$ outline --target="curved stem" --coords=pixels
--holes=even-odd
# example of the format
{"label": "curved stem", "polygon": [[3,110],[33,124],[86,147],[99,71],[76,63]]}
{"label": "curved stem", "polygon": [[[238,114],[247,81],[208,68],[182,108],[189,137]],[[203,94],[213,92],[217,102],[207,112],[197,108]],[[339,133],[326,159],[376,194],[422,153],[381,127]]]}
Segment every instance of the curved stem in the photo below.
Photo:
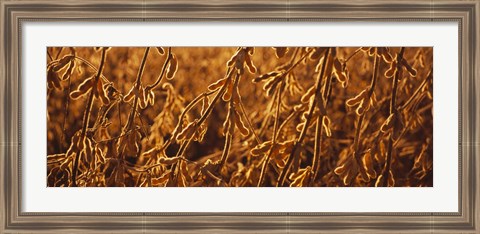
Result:
{"label": "curved stem", "polygon": [[[232,134],[235,127],[235,122],[233,118],[236,118],[234,112],[236,111],[234,105],[234,99],[232,96],[229,101],[229,107],[230,115],[229,113],[230,119],[226,121],[230,121],[229,129],[227,130],[225,143],[222,155],[220,160],[220,164],[218,166],[218,172],[221,173],[221,171],[224,165],[225,164],[230,151],[232,140],[233,142],[233,134]],[[240,75],[237,73],[236,77],[233,84],[233,90],[237,89],[240,78]],[[231,94],[234,95],[236,94]]]}
{"label": "curved stem", "polygon": [[400,51],[397,55],[397,69],[394,76],[393,83],[391,99],[390,106],[390,115],[394,114],[393,120],[393,124],[392,131],[388,139],[388,146],[386,160],[384,168],[382,172],[383,181],[382,186],[387,188],[388,184],[388,181],[390,173],[392,155],[393,145],[393,136],[396,131],[396,125],[397,119],[395,115],[397,114],[396,109],[396,98],[399,75],[400,70],[403,69],[401,63],[403,56],[405,48],[406,47],[402,47]]}
{"label": "curved stem", "polygon": [[209,92],[205,92],[199,95],[190,102],[189,103],[184,109],[180,115],[179,120],[179,121],[176,126],[174,132],[176,134],[172,134],[172,136],[163,144],[162,148],[164,149],[168,147],[176,136],[177,133],[178,135],[178,129],[182,126],[182,122],[188,112],[189,111],[200,101],[204,98],[211,95],[217,91],[211,91]]}
{"label": "curved stem", "polygon": [[248,126],[252,132],[254,136],[257,143],[258,144],[260,144],[260,140],[259,137],[255,131],[251,122],[248,115],[247,114],[241,97],[239,97],[239,103],[241,111],[243,115],[247,122]]}
{"label": "curved stem", "polygon": [[47,48],[47,55],[50,60],[50,61],[54,61],[54,59],[53,58]]}
{"label": "curved stem", "polygon": [[347,59],[345,59],[344,63],[346,63],[357,54],[361,51],[361,48],[356,49]]}
{"label": "curved stem", "polygon": [[[61,139],[62,141],[60,145],[63,147],[61,148],[63,148],[65,140],[66,127],[67,117],[69,113],[69,106],[70,102],[69,95],[71,91],[71,78],[72,74],[71,73],[68,77],[68,83],[67,88],[64,93],[65,98],[64,99],[65,104],[63,120],[62,125],[62,135]],[[73,53],[75,53],[75,52],[72,48]]]}
{"label": "curved stem", "polygon": [[[93,71],[98,73],[98,71],[99,69],[94,66],[94,65],[84,58],[78,56],[74,54],[70,54],[72,55],[65,55],[67,56],[71,56],[72,58],[82,62],[83,63],[92,69]],[[107,82],[111,82],[102,74],[101,73],[100,78]],[[48,63],[47,67],[52,65],[53,63],[57,61],[57,59],[53,61],[52,61],[49,63]]]}
{"label": "curved stem", "polygon": [[294,110],[293,109],[290,113],[285,119],[279,127],[278,131],[281,132],[283,129],[287,124],[289,122],[298,114],[300,113]]}
{"label": "curved stem", "polygon": [[[210,104],[207,109],[197,122],[195,128],[197,128],[203,123],[213,110],[214,106],[226,90],[228,84],[228,80],[220,89]],[[177,156],[182,155],[184,152],[188,147],[191,142],[192,138],[189,139],[183,142],[178,152],[177,151]],[[227,71],[227,75],[226,79],[231,79],[234,69],[230,69]],[[173,167],[177,168],[178,163],[174,163]],[[237,80],[239,75],[237,73]],[[196,131],[196,129],[193,130]]]}
{"label": "curved stem", "polygon": [[322,140],[322,127],[324,116],[320,115],[317,117],[316,124],[315,134],[314,151],[314,155],[312,164],[312,168],[314,173],[311,182],[312,186],[317,176],[320,165],[321,146]]}
{"label": "curved stem", "polygon": [[167,58],[164,63],[160,74],[156,81],[152,84],[147,86],[148,89],[152,89],[159,85],[163,78],[163,76],[166,70],[166,68],[168,64],[172,57],[171,48],[170,46],[168,49],[168,53]]}
{"label": "curved stem", "polygon": [[263,182],[263,180],[265,176],[270,158],[276,146],[279,133],[278,128],[279,130],[279,121],[281,102],[282,94],[285,82],[282,80],[277,92],[277,103],[275,117],[273,135],[272,140],[272,144],[270,148],[268,153],[266,154],[262,168],[257,185],[257,187],[260,187]]}
{"label": "curved stem", "polygon": [[[86,133],[88,126],[90,115],[91,110],[93,105],[93,100],[96,89],[92,88],[90,91],[87,103],[86,109],[84,113],[83,120],[83,126],[81,132],[81,139],[83,139],[86,135]],[[80,155],[80,152],[77,152],[74,162],[73,166],[72,179],[72,184],[75,188],[77,185],[77,179],[76,181],[77,174]],[[106,48],[103,48],[99,68],[94,80],[94,84],[96,84],[103,70],[106,58]]]}
{"label": "curved stem", "polygon": [[284,186],[285,180],[289,170],[293,162],[296,157],[296,152],[306,135],[307,130],[311,120],[314,110],[317,105],[317,98],[320,94],[321,84],[322,78],[324,75],[331,48],[330,48],[325,51],[324,58],[321,71],[317,79],[315,97],[310,108],[309,112],[302,130],[294,145],[287,162],[285,166],[281,172],[277,182],[277,186]]}
{"label": "curved stem", "polygon": [[[228,132],[227,131],[224,147],[220,161],[219,165],[218,166],[218,171],[220,172],[222,169],[227,159],[229,152],[230,152],[231,144],[233,140],[233,135]],[[230,127],[234,127],[234,124],[233,122],[231,123],[233,126]]]}
{"label": "curved stem", "polygon": [[[141,78],[143,74],[147,58],[150,48],[151,47],[147,47],[145,50],[144,56],[143,56],[139,70],[137,74],[137,76],[134,89],[139,90],[141,85]],[[137,107],[139,99],[139,95],[135,95],[133,104],[131,108],[127,122],[125,126],[124,131],[126,131],[130,129],[133,122]]]}
{"label": "curved stem", "polygon": [[64,48],[65,47],[61,47],[57,53],[55,57],[55,60],[58,59],[59,55],[60,55]]}
{"label": "curved stem", "polygon": [[422,82],[419,86],[414,92],[410,98],[406,101],[405,102],[403,105],[398,108],[398,111],[401,111],[408,107],[412,102],[421,92],[421,91],[426,84],[427,84],[429,80],[433,78],[433,73],[432,68],[431,68],[427,76]]}
{"label": "curved stem", "polygon": [[[199,125],[203,123],[213,110],[214,106],[219,99],[223,94],[225,91],[227,87],[228,81],[222,87],[212,101],[212,102],[209,106],[205,112],[198,121]],[[227,75],[227,79],[231,79],[234,69],[231,69]],[[237,75],[238,77],[238,74]]]}
{"label": "curved stem", "polygon": [[[287,70],[283,72],[283,75],[284,77],[289,73],[304,60],[307,56],[311,54],[312,51],[308,52],[307,52],[299,59],[295,62],[294,63],[295,58],[297,55],[298,50],[299,49],[295,50],[294,54],[291,59],[287,66],[289,66]],[[262,135],[266,128],[271,116],[272,115],[268,114],[267,116],[262,123],[261,127],[260,128],[259,135]],[[273,111],[275,100],[277,98],[278,92],[275,92],[275,94],[271,103],[268,108],[269,109],[268,113],[270,113]]]}
{"label": "curved stem", "polygon": [[[354,148],[354,158],[360,171],[362,175],[366,175],[366,171],[364,167],[362,165],[360,148],[360,144],[359,142],[363,123],[367,111],[365,110],[359,117],[357,123],[353,150]],[[368,91],[368,95],[363,101],[369,103],[366,105],[369,105],[370,99],[372,95],[374,92],[375,86],[378,78],[379,64],[380,59],[378,55],[377,54],[377,49],[375,49],[374,58],[373,72],[370,86]]]}

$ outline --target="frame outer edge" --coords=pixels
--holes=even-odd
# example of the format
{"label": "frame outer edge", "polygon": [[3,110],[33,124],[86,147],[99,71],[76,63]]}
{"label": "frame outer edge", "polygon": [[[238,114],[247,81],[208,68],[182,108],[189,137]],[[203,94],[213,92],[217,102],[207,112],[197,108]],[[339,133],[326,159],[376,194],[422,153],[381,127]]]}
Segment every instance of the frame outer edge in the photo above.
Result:
{"label": "frame outer edge", "polygon": [[[5,29],[4,25],[5,13],[5,4],[2,0],[0,3],[0,42],[2,42],[0,46],[0,166],[0,170],[5,171],[6,167],[5,159],[6,155],[5,150],[7,143],[5,136],[6,127],[5,125],[5,121],[6,87],[6,78],[5,69],[6,65],[5,52],[5,47],[3,39],[5,36]],[[6,202],[6,183],[7,179],[5,175],[7,173],[0,173],[0,230],[4,230],[6,226],[6,216],[8,215],[5,208],[7,203]]]}
{"label": "frame outer edge", "polygon": [[[21,3],[14,0],[4,0],[0,2],[0,42],[2,42],[0,49],[0,144],[0,165],[4,171],[0,175],[0,187],[2,188],[0,192],[0,232],[5,231],[18,231],[53,232],[53,230],[74,231],[86,230],[100,232],[106,232],[95,221],[95,216],[88,218],[86,224],[97,224],[94,226],[81,226],[82,222],[64,223],[83,217],[81,216],[71,216],[71,219],[57,220],[57,226],[48,228],[44,226],[41,220],[42,216],[30,219],[25,217],[21,217],[17,209],[19,204],[18,197],[15,197],[15,191],[9,191],[5,189],[8,186],[14,190],[18,189],[15,184],[10,184],[8,176],[17,172],[14,164],[18,159],[12,158],[19,153],[18,149],[20,144],[19,133],[13,128],[18,125],[21,130],[20,124],[16,125],[19,116],[15,117],[15,113],[19,113],[14,107],[20,100],[8,94],[15,93],[18,83],[8,80],[9,75],[16,76],[17,57],[8,57],[12,54],[15,54],[15,49],[19,48],[16,40],[12,40],[16,35],[9,35],[10,31],[15,32],[16,19],[10,17],[8,9],[8,5],[16,5],[17,7],[25,3],[30,4],[34,1],[26,1]],[[480,142],[478,141],[480,133],[476,128],[480,123],[480,108],[476,107],[477,103],[480,103],[480,95],[477,87],[480,85],[480,74],[479,63],[480,59],[479,32],[480,20],[479,22],[480,4],[479,0],[469,0],[465,1],[438,1],[438,5],[444,5],[459,3],[466,3],[472,6],[468,14],[473,14],[473,16],[463,18],[464,27],[463,37],[470,36],[467,38],[463,38],[462,47],[459,51],[470,53],[470,58],[462,56],[463,64],[468,64],[468,69],[461,69],[461,74],[472,76],[463,78],[462,82],[469,79],[469,84],[474,87],[463,89],[463,93],[468,93],[470,96],[466,98],[460,97],[467,110],[472,110],[473,113],[463,113],[464,118],[468,120],[462,123],[463,127],[466,127],[464,135],[474,141],[467,142],[467,147],[464,146],[464,142],[460,142],[464,155],[468,153],[467,157],[463,159],[472,164],[463,164],[469,166],[462,169],[467,170],[470,174],[462,173],[470,178],[463,177],[463,187],[473,185],[475,189],[465,190],[462,199],[464,200],[462,215],[467,223],[457,223],[459,219],[451,223],[442,221],[437,229],[433,223],[433,229],[435,232],[451,232],[456,227],[465,232],[479,232],[480,215],[478,214],[479,202],[480,198],[478,182],[480,164],[478,159]],[[171,217],[165,217],[162,223],[159,217],[150,217],[153,223],[145,224],[147,216],[140,214],[138,216],[144,223],[141,229],[135,231],[145,231],[147,227],[151,230],[161,231],[158,228],[165,228],[164,232],[172,231],[172,228],[180,228],[180,230],[190,230],[181,227],[181,221],[175,220],[184,218],[179,216]],[[276,231],[283,230],[287,230],[306,231],[313,229],[299,228],[299,225],[306,224],[311,228],[322,228],[322,223],[312,223],[309,221],[298,220],[292,223],[288,213],[284,219],[285,225],[285,229],[278,229],[282,227],[274,225],[274,220],[281,221],[281,217],[276,217],[280,219],[271,219],[273,225],[266,225]],[[336,229],[332,226],[327,225],[324,230],[329,231],[344,232],[348,231],[363,230],[367,228],[373,232],[386,232],[388,227],[380,219],[376,226],[356,226],[345,229]],[[215,227],[211,227],[210,230],[217,232],[223,228],[229,228],[238,231],[239,227],[234,225],[245,224],[242,219],[235,218],[229,219],[227,216],[219,219],[224,224]],[[96,11],[92,11],[92,6],[97,7],[105,7],[105,2],[114,3],[111,1],[99,1],[81,0],[80,7],[83,4],[90,4],[88,10],[81,11],[88,19],[93,15],[100,13]],[[198,4],[207,7],[227,7],[221,0],[219,1],[210,1],[209,4]],[[209,229],[203,229],[202,218],[191,218],[191,224],[198,225],[202,233]],[[48,6],[73,6],[72,2],[68,2],[56,5],[55,1],[41,0],[37,2],[44,2],[53,3]],[[288,12],[287,8],[282,8],[281,4],[271,5],[279,8],[271,15],[278,16],[283,10]],[[343,5],[347,8],[357,6],[362,2],[351,0],[349,5]],[[155,17],[155,15],[148,15],[149,11],[146,9],[142,11],[142,17],[146,18]],[[261,226],[251,226],[249,230],[255,230],[261,232],[266,232]],[[424,226],[409,227],[414,229],[418,232],[427,231]],[[266,219],[262,218],[259,222],[254,216],[250,221],[261,224]],[[469,207],[464,198],[469,195],[470,203],[474,207]],[[8,226],[12,224],[12,219],[15,223],[14,229],[8,230]],[[128,12],[130,16],[141,18],[138,14]],[[8,58],[16,60],[10,64],[11,69],[9,70]],[[250,1],[245,1],[251,6],[256,5]],[[129,216],[130,221],[137,219],[132,216]],[[32,8],[26,8],[27,13],[32,11]],[[237,8],[229,8],[231,11],[236,12]],[[127,0],[120,2],[123,4],[131,2]],[[441,220],[441,216],[436,216],[435,220]],[[123,230],[131,232],[133,226],[129,226],[129,230]],[[301,1],[309,3],[313,2],[318,3],[317,1]],[[274,4],[274,1],[267,0],[266,2]],[[235,4],[243,4],[239,1],[235,1]],[[370,2],[378,4],[379,0]],[[414,5],[416,4],[409,1],[408,4]],[[209,220],[216,216],[208,216]],[[386,3],[382,6],[392,6]],[[126,212],[124,215],[133,215]],[[117,221],[120,217],[114,216]],[[340,221],[338,224],[347,224]],[[197,2],[187,1],[192,4]],[[283,13],[284,18],[288,13]],[[120,12],[120,16],[126,12]],[[468,129],[468,127],[474,127],[474,129]],[[372,219],[379,216],[371,216]],[[42,228],[36,230],[30,228]],[[10,103],[14,105],[9,108]],[[192,233],[199,233],[198,230]],[[469,22],[471,18],[474,22]],[[13,204],[8,203],[13,200]],[[14,220],[19,218],[23,218],[20,220]],[[411,229],[401,229],[404,231]],[[28,224],[33,225],[29,228]],[[117,231],[121,231],[120,227]],[[155,3],[158,1],[151,1]]]}
{"label": "frame outer edge", "polygon": [[474,5],[474,25],[474,36],[475,36],[473,44],[475,54],[473,66],[473,77],[475,86],[474,90],[475,90],[474,102],[473,104],[476,108],[474,120],[474,137],[476,144],[475,143],[476,148],[474,153],[475,163],[473,166],[474,172],[472,175],[476,180],[475,185],[476,183],[475,196],[471,199],[475,199],[474,203],[473,211],[474,209],[473,227],[478,234],[480,231],[479,223],[480,225],[480,216],[479,212],[480,204],[480,188],[479,184],[480,172],[480,159],[478,158],[480,155],[480,131],[477,129],[480,125],[480,93],[478,89],[480,86],[480,1],[476,1]]}

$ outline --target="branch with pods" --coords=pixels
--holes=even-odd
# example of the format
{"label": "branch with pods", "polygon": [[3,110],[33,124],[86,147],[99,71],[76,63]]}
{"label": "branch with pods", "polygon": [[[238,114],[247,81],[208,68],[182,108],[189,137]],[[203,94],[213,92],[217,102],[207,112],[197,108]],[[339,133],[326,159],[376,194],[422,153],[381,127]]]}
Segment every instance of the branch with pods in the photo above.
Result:
{"label": "branch with pods", "polygon": [[297,187],[340,186],[433,186],[432,128],[433,87],[432,48],[412,47],[370,47],[344,48],[340,47],[206,48],[157,47],[137,48],[98,47],[94,48],[52,48],[47,48],[47,103],[48,153],[47,160],[48,186],[83,187],[109,186],[152,187],[172,186],[187,187],[207,186],[238,187],[288,186]]}

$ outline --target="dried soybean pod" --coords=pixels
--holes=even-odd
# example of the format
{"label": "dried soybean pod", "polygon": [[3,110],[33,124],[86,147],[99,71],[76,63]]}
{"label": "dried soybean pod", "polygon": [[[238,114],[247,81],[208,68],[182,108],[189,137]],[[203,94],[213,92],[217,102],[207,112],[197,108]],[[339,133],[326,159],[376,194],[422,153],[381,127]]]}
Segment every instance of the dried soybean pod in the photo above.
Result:
{"label": "dried soybean pod", "polygon": [[245,58],[245,62],[247,66],[250,73],[255,74],[257,70],[257,69],[254,65],[252,61],[250,56],[246,56]]}
{"label": "dried soybean pod", "polygon": [[209,104],[209,100],[208,96],[205,96],[202,100],[201,114],[202,115],[204,115],[206,112],[210,103]]}
{"label": "dried soybean pod", "polygon": [[102,150],[97,146],[95,148],[95,153],[102,164],[105,164],[106,160],[105,156]]}
{"label": "dried soybean pod", "polygon": [[241,118],[241,115],[237,112],[239,111],[235,110],[235,116],[234,121],[235,119],[235,124],[239,130],[240,132],[243,136],[247,136],[249,135],[249,131],[244,122]]}
{"label": "dried soybean pod", "polygon": [[410,74],[411,76],[415,77],[417,74],[416,68],[415,70],[412,66],[411,67],[405,59],[403,59],[402,58],[401,63],[406,69]]}
{"label": "dried soybean pod", "polygon": [[52,69],[48,69],[47,74],[47,78],[48,84],[47,82],[48,88],[53,89],[53,88],[58,89],[62,89],[59,76],[57,72],[53,71]]}
{"label": "dried soybean pod", "polygon": [[70,97],[73,99],[77,99],[82,96],[86,94],[92,87],[94,85],[93,78],[95,77],[91,77],[86,79],[78,86],[77,90],[74,91],[70,93]]}
{"label": "dried soybean pod", "polygon": [[181,161],[180,164],[181,173],[184,177],[186,180],[187,181],[193,181],[193,179],[188,172],[187,164],[186,161]]}
{"label": "dried soybean pod", "polygon": [[338,175],[344,174],[346,172],[347,168],[345,164],[342,164],[342,165],[334,169],[334,173]]}
{"label": "dried soybean pod", "polygon": [[67,56],[62,57],[56,64],[52,66],[53,71],[58,71],[62,69],[72,60],[73,56],[69,55],[65,55]]}
{"label": "dried soybean pod", "polygon": [[391,63],[393,61],[393,57],[388,50],[388,48],[386,47],[379,47],[377,50],[378,56],[382,57],[383,60],[387,63]]}
{"label": "dried soybean pod", "polygon": [[130,102],[133,98],[135,95],[135,91],[134,93],[135,87],[136,86],[132,86],[132,87],[123,98],[123,101],[126,102]]}
{"label": "dried soybean pod", "polygon": [[331,54],[325,59],[328,59],[326,64],[325,75],[328,79],[331,75],[333,70],[333,64],[336,53],[336,49],[334,47],[331,51]]}
{"label": "dried soybean pod", "polygon": [[73,70],[75,67],[75,63],[73,59],[69,62],[69,63],[68,67],[66,71],[63,75],[62,78],[62,80],[66,80],[66,79],[70,78],[71,74],[72,74]]}
{"label": "dried soybean pod", "polygon": [[369,105],[365,103],[363,99],[362,100],[359,104],[356,110],[357,115],[359,116],[363,115],[363,114],[366,110],[366,105]]}
{"label": "dried soybean pod", "polygon": [[233,83],[229,80],[228,84],[227,85],[226,83],[227,87],[224,94],[223,93],[222,99],[223,101],[228,102],[232,96],[233,92]]}
{"label": "dried soybean pod", "polygon": [[179,141],[186,139],[187,140],[191,138],[193,136],[196,124],[196,121],[189,123],[178,135],[176,138],[178,142]]}
{"label": "dried soybean pod", "polygon": [[364,156],[362,160],[365,171],[366,171],[369,178],[376,178],[377,175],[375,169],[374,171],[372,156],[370,151],[368,151]]}
{"label": "dried soybean pod", "polygon": [[395,59],[390,65],[389,69],[384,73],[385,77],[389,78],[393,77],[395,73],[397,70],[397,62]]}
{"label": "dried soybean pod", "polygon": [[327,48],[325,47],[320,47],[318,48],[313,48],[314,52],[313,50],[313,53],[308,57],[312,60],[316,61],[320,59],[322,54],[324,54],[324,53]]}
{"label": "dried soybean pod", "polygon": [[229,61],[227,61],[227,67],[229,67],[233,66],[234,63],[236,58],[236,53],[235,55],[231,57]]}
{"label": "dried soybean pod", "polygon": [[346,73],[336,70],[335,73],[335,75],[337,79],[342,85],[343,88],[347,87],[343,84],[346,83],[348,78],[347,79]]}
{"label": "dried soybean pod", "polygon": [[108,105],[110,103],[110,99],[108,97],[104,86],[101,80],[98,80],[97,83],[97,90],[98,96],[104,105]]}
{"label": "dried soybean pod", "polygon": [[169,180],[171,172],[170,170],[166,170],[161,176],[157,178],[153,178],[152,180],[152,184],[155,186],[160,186],[158,185],[163,184],[165,183]]}
{"label": "dried soybean pod", "polygon": [[152,106],[154,105],[155,97],[155,92],[154,94],[153,90],[150,90],[147,94],[147,104],[150,104]]}
{"label": "dried soybean pod", "polygon": [[333,62],[333,67],[334,65],[335,70],[340,71],[340,72],[343,71],[343,66],[341,62],[340,62],[338,58],[335,58]]}
{"label": "dried soybean pod", "polygon": [[228,78],[223,78],[218,80],[214,83],[208,86],[208,88],[211,92],[212,91],[216,90],[221,87],[226,83],[227,79]]}
{"label": "dried soybean pod", "polygon": [[329,118],[326,116],[324,116],[322,121],[322,125],[325,131],[327,137],[331,137],[332,134],[330,126],[331,122]]}
{"label": "dried soybean pod", "polygon": [[256,83],[269,78],[272,77],[279,75],[280,73],[276,71],[272,71],[272,72],[267,73],[257,77],[253,79],[252,80],[253,83]]}
{"label": "dried soybean pod", "polygon": [[156,47],[157,52],[161,55],[163,55],[165,53],[163,48],[161,47]]}
{"label": "dried soybean pod", "polygon": [[173,79],[174,76],[177,71],[178,67],[178,63],[177,58],[175,54],[172,54],[172,57],[169,63],[169,65],[167,71],[166,78],[169,80]]}
{"label": "dried soybean pod", "polygon": [[263,143],[258,145],[249,152],[254,156],[258,156],[261,155],[265,153],[269,150],[271,146],[271,142],[269,141]]}
{"label": "dried soybean pod", "polygon": [[301,102],[304,103],[308,103],[315,92],[316,91],[315,86],[310,87],[307,91],[301,98]]}
{"label": "dried soybean pod", "polygon": [[393,126],[394,121],[392,120],[395,118],[395,114],[391,114],[385,121],[381,127],[381,131],[385,133],[386,132],[390,130]]}
{"label": "dried soybean pod", "polygon": [[95,167],[96,161],[95,163],[96,157],[95,152],[95,148],[92,141],[88,138],[86,138],[88,137],[84,138],[84,146],[86,161],[89,164],[90,168],[95,168]]}
{"label": "dried soybean pod", "polygon": [[162,164],[171,165],[179,161],[179,157],[171,157],[173,158],[162,157],[161,159],[160,157],[158,162]]}
{"label": "dried soybean pod", "polygon": [[363,91],[353,98],[347,100],[346,103],[347,106],[352,107],[357,105],[361,103],[366,96],[367,94],[367,89],[363,90]]}
{"label": "dried soybean pod", "polygon": [[274,47],[277,58],[281,58],[285,55],[287,51],[287,47]]}
{"label": "dried soybean pod", "polygon": [[235,67],[240,70],[243,70],[243,66],[245,62],[245,57],[249,57],[245,55],[247,54],[246,53],[244,49],[242,49],[238,51],[237,54],[235,63]]}
{"label": "dried soybean pod", "polygon": [[230,127],[232,123],[232,118],[234,118],[230,105],[228,108],[227,114],[225,120],[223,124],[223,135],[227,136],[227,132],[231,131],[230,130]]}

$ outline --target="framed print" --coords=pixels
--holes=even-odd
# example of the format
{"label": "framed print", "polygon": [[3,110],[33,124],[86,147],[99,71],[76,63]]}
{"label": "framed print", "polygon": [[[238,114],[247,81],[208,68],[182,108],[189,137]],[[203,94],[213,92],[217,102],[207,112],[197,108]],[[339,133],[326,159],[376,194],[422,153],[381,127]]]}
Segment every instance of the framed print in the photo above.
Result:
{"label": "framed print", "polygon": [[71,3],[40,1],[1,1],[0,144],[2,233],[40,232],[53,233],[78,232],[166,232],[263,232],[267,233],[334,232],[459,232],[478,233],[478,145],[477,116],[479,43],[479,1],[369,1],[357,2],[313,1],[283,2],[207,1],[199,3],[191,1],[82,1]]}

